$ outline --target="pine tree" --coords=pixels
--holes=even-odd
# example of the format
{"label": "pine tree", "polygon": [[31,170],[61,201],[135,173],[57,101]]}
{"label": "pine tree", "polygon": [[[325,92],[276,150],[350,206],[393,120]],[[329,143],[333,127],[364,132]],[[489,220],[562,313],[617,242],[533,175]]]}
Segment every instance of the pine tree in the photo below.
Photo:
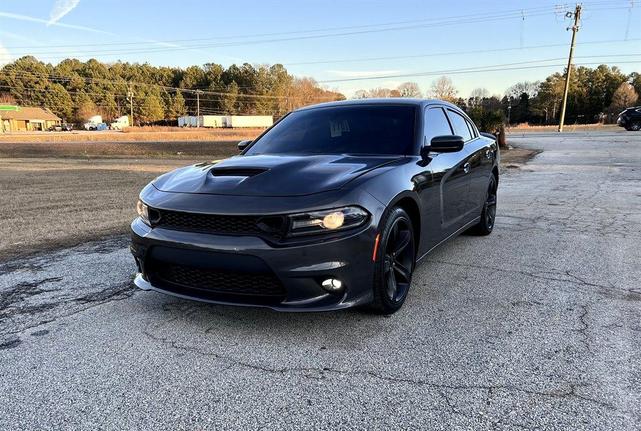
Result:
{"label": "pine tree", "polygon": [[238,84],[233,80],[227,88],[227,93],[223,97],[221,103],[222,110],[227,114],[232,115],[236,113],[239,89]]}
{"label": "pine tree", "polygon": [[144,99],[143,103],[140,107],[140,112],[139,117],[141,122],[150,123],[164,119],[164,110],[162,102],[159,96],[152,94],[148,94]]}
{"label": "pine tree", "polygon": [[73,113],[73,101],[65,88],[60,84],[54,83],[48,85],[45,95],[44,106],[55,114],[66,120],[70,120]]}
{"label": "pine tree", "polygon": [[183,96],[181,91],[176,91],[176,95],[172,98],[168,113],[168,117],[173,119],[177,118],[186,114],[185,100]]}

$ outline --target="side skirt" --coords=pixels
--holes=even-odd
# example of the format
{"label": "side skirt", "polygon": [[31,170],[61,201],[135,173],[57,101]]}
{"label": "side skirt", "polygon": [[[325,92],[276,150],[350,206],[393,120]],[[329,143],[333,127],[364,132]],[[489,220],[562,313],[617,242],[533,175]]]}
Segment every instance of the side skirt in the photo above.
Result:
{"label": "side skirt", "polygon": [[445,243],[461,234],[463,232],[479,222],[481,217],[479,216],[464,225],[460,228],[438,243],[431,248],[416,260],[417,264],[425,257],[434,250]]}

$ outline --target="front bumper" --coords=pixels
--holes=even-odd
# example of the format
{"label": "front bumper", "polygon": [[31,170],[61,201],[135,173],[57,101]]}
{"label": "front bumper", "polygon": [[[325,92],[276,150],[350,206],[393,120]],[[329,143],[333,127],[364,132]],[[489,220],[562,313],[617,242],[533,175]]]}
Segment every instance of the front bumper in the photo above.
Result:
{"label": "front bumper", "polygon": [[[131,250],[140,271],[133,282],[142,290],[153,290],[183,298],[213,303],[252,306],[262,306],[283,311],[319,311],[341,309],[370,302],[372,298],[373,265],[372,256],[376,227],[373,217],[370,224],[356,231],[334,239],[321,239],[301,245],[285,246],[270,245],[259,237],[216,235],[149,227],[138,218],[131,223],[132,237]],[[320,285],[325,278],[336,278],[342,281],[343,289],[336,293],[327,292]],[[213,278],[218,286],[210,289],[205,285]]]}
{"label": "front bumper", "polygon": [[617,119],[617,125],[621,127],[628,127],[628,124],[629,122],[627,118],[623,116],[619,116]]}

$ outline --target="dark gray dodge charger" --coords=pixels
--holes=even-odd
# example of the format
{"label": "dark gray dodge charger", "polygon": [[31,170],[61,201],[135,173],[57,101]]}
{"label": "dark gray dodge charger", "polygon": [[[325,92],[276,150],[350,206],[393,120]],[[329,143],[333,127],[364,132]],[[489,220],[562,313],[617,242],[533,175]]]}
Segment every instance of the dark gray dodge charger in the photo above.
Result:
{"label": "dark gray dodge charger", "polygon": [[139,269],[134,283],[140,288],[211,303],[260,306],[289,311],[331,310],[361,305],[385,315],[399,310],[407,296],[416,264],[439,245],[466,230],[483,236],[492,232],[496,210],[496,195],[499,178],[497,143],[492,135],[480,133],[474,124],[457,106],[438,100],[372,99],[314,105],[291,112],[253,141],[239,142],[240,155],[218,162],[208,162],[182,168],[158,177],[142,190],[137,207],[139,217],[132,222],[132,251]]}

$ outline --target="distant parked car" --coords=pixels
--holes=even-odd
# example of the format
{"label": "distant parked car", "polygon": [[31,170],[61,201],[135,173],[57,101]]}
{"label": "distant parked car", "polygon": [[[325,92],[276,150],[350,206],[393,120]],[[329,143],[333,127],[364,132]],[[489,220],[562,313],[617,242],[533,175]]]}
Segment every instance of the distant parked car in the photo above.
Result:
{"label": "distant parked car", "polygon": [[102,122],[103,123],[86,123],[84,124],[84,128],[89,131],[101,131],[106,130],[108,129],[108,125],[106,123]]}
{"label": "distant parked car", "polygon": [[636,107],[631,107],[626,109],[620,113],[617,122],[618,125],[624,128],[629,131],[637,131],[641,130],[641,105]]}
{"label": "distant parked car", "polygon": [[70,124],[65,123],[58,125],[54,125],[48,128],[48,131],[72,131],[73,129],[72,125]]}

